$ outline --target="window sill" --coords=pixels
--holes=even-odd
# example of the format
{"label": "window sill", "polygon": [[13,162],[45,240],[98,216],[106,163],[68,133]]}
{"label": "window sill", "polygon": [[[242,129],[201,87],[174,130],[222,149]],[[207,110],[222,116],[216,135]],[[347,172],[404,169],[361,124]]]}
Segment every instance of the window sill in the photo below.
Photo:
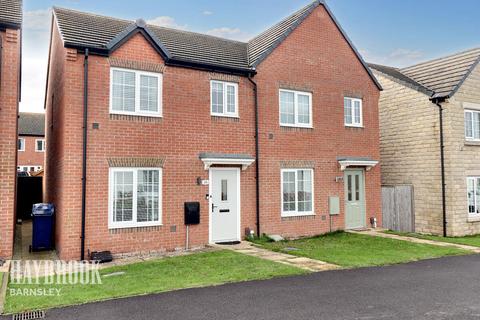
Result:
{"label": "window sill", "polygon": [[466,140],[464,144],[466,146],[480,146],[480,141],[468,140]]}
{"label": "window sill", "polygon": [[284,124],[280,124],[280,127],[285,128],[289,128],[306,129],[313,129],[313,126],[309,125],[294,125]]}
{"label": "window sill", "polygon": [[109,225],[108,229],[110,230],[129,229],[137,229],[153,227],[160,227],[164,225],[161,223],[152,223],[150,224],[131,225],[123,225],[118,226],[114,225]]}
{"label": "window sill", "polygon": [[362,129],[366,128],[362,125],[349,125],[345,124],[345,128],[361,129]]}
{"label": "window sill", "polygon": [[126,112],[118,112],[110,111],[110,115],[130,116],[140,117],[155,118],[162,118],[163,116],[162,114],[158,113],[144,113]]}
{"label": "window sill", "polygon": [[475,223],[480,222],[480,216],[470,216],[467,218],[467,222],[470,223]]}
{"label": "window sill", "polygon": [[301,213],[293,214],[286,214],[282,213],[281,216],[282,220],[284,218],[291,218],[306,217],[315,216],[315,213],[305,213],[299,214]]}
{"label": "window sill", "polygon": [[229,118],[238,119],[241,118],[237,115],[233,115],[217,114],[211,113],[211,117],[220,118]]}

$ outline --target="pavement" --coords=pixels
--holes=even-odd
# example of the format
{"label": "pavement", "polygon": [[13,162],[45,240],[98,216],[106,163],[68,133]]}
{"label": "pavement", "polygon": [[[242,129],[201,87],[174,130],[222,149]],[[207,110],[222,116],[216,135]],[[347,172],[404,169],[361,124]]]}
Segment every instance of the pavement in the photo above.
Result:
{"label": "pavement", "polygon": [[304,257],[300,257],[284,253],[276,252],[261,248],[252,244],[251,242],[243,241],[241,243],[232,245],[214,245],[214,247],[221,249],[226,249],[263,259],[288,265],[300,268],[308,271],[315,272],[339,269],[342,267],[325,262]]}
{"label": "pavement", "polygon": [[46,311],[46,319],[61,319],[65,320],[98,319],[110,320],[127,319],[131,320],[144,319],[177,319],[181,320],[200,319],[238,319],[287,320],[318,319],[335,320],[400,319],[433,320],[452,319],[459,320],[480,318],[480,305],[479,301],[480,285],[480,255],[471,255],[428,260],[394,266],[318,272],[307,275],[231,284],[214,287],[183,290],[159,294],[114,300]]}

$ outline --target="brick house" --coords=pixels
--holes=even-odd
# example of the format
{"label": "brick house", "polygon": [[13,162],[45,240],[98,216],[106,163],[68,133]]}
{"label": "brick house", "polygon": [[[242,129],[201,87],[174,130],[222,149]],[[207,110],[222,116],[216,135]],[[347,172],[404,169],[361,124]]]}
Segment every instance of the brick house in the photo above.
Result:
{"label": "brick house", "polygon": [[19,0],[0,0],[0,124],[0,143],[2,147],[0,159],[0,194],[1,192],[0,204],[2,208],[0,215],[0,258],[8,258],[12,256],[13,250],[14,227],[15,223],[15,203],[16,171],[17,151],[16,153],[17,123],[18,109],[20,98],[21,48],[22,2]]}
{"label": "brick house", "polygon": [[189,227],[189,246],[241,240],[246,232],[277,234],[292,237],[320,234],[332,230],[370,226],[370,218],[375,218],[381,226],[379,147],[378,100],[381,87],[323,1],[315,1],[246,43],[150,25],[141,20],[134,22],[58,8],[54,8],[46,97],[46,201],[54,203],[57,209],[56,244],[61,259],[76,259],[86,256],[89,251],[110,250],[115,254],[151,252],[185,248],[187,237],[184,218],[184,202],[199,202],[201,210],[200,224]]}
{"label": "brick house", "polygon": [[44,167],[45,159],[45,115],[42,113],[30,113],[20,112],[18,120],[18,150],[17,171],[28,172],[32,173],[41,171]]}
{"label": "brick house", "polygon": [[[387,185],[410,184],[414,186],[415,227],[418,232],[441,234],[445,233],[450,236],[460,236],[480,233],[480,49],[474,49],[402,69],[374,65],[370,66],[384,88],[380,100],[381,153],[382,167],[382,182]],[[442,170],[442,139],[444,147],[444,158]],[[446,190],[442,191],[442,171]]]}

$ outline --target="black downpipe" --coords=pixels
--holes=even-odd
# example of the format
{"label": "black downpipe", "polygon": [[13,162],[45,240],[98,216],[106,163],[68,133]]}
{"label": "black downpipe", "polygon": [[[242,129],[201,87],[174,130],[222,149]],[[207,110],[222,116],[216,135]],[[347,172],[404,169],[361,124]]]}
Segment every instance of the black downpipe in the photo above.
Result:
{"label": "black downpipe", "polygon": [[87,121],[88,113],[88,64],[89,52],[88,48],[85,49],[84,68],[84,99],[83,122],[83,148],[82,171],[82,206],[81,229],[81,261],[85,260],[85,235],[86,213],[86,188],[87,158],[87,139],[88,119]]}
{"label": "black downpipe", "polygon": [[254,93],[255,115],[255,160],[256,164],[255,168],[256,172],[256,222],[257,228],[256,233],[259,238],[260,236],[260,191],[259,158],[259,121],[258,98],[258,93],[257,82],[253,81],[251,75],[247,77],[252,84]]}
{"label": "black downpipe", "polygon": [[442,203],[443,225],[443,237],[447,237],[447,227],[446,204],[446,194],[445,161],[445,152],[443,122],[443,108],[439,101],[435,100],[434,102],[439,109],[440,133],[440,139],[441,161],[441,169],[442,191]]}

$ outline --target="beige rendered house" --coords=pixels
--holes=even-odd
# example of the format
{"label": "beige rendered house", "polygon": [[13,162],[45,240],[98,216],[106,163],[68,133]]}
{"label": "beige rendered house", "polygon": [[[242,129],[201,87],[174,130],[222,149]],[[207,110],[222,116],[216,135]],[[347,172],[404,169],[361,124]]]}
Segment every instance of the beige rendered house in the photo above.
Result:
{"label": "beige rendered house", "polygon": [[415,231],[423,233],[444,234],[451,236],[459,236],[480,233],[480,48],[478,48],[401,69],[371,64],[371,68],[384,89],[380,99],[380,110],[382,181],[383,185],[395,185],[410,184],[414,186]]}

